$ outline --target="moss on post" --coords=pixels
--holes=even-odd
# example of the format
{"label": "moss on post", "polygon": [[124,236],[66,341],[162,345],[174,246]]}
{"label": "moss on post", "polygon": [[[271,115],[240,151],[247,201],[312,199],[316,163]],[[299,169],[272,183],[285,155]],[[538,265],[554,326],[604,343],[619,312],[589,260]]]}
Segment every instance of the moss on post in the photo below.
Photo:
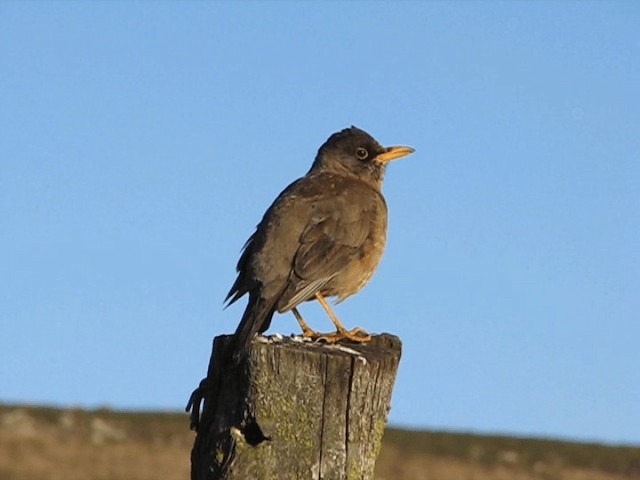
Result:
{"label": "moss on post", "polygon": [[[392,390],[401,352],[401,342],[396,336],[384,334],[375,336],[369,344],[324,345],[279,337],[259,337],[254,340],[247,362],[234,368],[222,365],[220,353],[231,337],[216,337],[207,377],[192,398],[192,426],[198,430],[192,453],[192,480],[301,479],[372,479],[390,404]],[[203,399],[204,403],[200,419],[199,406]]]}

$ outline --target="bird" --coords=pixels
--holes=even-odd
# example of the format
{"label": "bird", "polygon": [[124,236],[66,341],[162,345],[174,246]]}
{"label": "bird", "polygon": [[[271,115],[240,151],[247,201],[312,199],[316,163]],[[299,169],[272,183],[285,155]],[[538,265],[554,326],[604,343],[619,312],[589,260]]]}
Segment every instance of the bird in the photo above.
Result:
{"label": "bird", "polygon": [[[405,146],[384,147],[364,130],[351,126],[333,134],[320,147],[309,171],[284,189],[266,211],[255,231],[246,242],[236,268],[238,275],[225,299],[226,307],[248,294],[248,303],[231,341],[231,354],[236,363],[247,356],[253,336],[268,330],[275,313],[292,312],[300,326],[304,337],[331,343],[346,341],[362,343],[370,341],[372,336],[360,328],[347,330],[330,307],[327,298],[334,297],[338,303],[360,291],[371,279],[382,257],[386,242],[387,222],[387,204],[380,190],[388,162],[411,154],[415,149]],[[335,326],[336,332],[324,334],[311,329],[300,314],[298,307],[302,302],[318,300]]]}

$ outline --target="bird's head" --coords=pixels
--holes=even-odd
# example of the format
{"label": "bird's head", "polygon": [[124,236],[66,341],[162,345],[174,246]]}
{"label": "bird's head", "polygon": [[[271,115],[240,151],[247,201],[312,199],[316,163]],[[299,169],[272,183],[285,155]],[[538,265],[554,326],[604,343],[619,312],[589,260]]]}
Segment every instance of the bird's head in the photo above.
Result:
{"label": "bird's head", "polygon": [[403,146],[382,147],[370,134],[353,126],[331,135],[328,139],[320,148],[310,171],[326,171],[342,175],[353,176],[377,186],[381,184],[387,163],[392,160],[406,156],[414,152],[414,148]]}

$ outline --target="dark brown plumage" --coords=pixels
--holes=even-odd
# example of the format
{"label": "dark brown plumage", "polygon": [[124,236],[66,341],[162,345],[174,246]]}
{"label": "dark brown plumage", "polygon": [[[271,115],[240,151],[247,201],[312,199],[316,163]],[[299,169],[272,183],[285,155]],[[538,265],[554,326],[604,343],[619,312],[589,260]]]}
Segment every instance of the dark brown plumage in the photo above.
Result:
{"label": "dark brown plumage", "polygon": [[[254,335],[267,329],[275,312],[293,311],[307,337],[324,339],[331,342],[346,339],[353,341],[367,341],[370,337],[360,329],[346,331],[326,303],[324,297],[337,297],[338,302],[356,293],[370,280],[382,256],[386,242],[387,206],[380,191],[387,161],[413,153],[410,147],[383,147],[367,133],[353,126],[334,134],[322,145],[309,172],[286,188],[268,209],[254,233],[247,242],[237,266],[238,276],[226,299],[230,305],[248,292],[249,302],[234,336],[233,353],[236,360],[243,358]],[[338,332],[325,335],[313,331],[305,324],[296,307],[301,303],[313,299],[319,300],[335,324]]]}

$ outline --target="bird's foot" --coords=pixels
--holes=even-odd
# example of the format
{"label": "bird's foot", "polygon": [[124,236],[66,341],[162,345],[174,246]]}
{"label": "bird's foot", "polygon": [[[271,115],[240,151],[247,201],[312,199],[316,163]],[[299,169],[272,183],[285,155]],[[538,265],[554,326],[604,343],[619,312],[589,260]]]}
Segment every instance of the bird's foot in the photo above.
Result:
{"label": "bird's foot", "polygon": [[325,334],[316,331],[305,325],[305,326],[302,327],[302,334],[303,338],[308,338],[315,341],[324,336]]}
{"label": "bird's foot", "polygon": [[371,341],[371,336],[364,330],[357,327],[351,330],[347,330],[343,328],[338,328],[337,332],[327,333],[323,333],[316,331],[311,328],[303,321],[298,320],[302,329],[302,334],[303,338],[308,338],[312,340],[329,344],[334,344],[343,340],[344,340],[356,343],[365,343]]}
{"label": "bird's foot", "polygon": [[333,333],[323,334],[317,338],[317,340],[329,344],[333,344],[344,340],[355,343],[366,343],[371,341],[371,336],[364,330],[357,327],[351,330],[339,330]]}

